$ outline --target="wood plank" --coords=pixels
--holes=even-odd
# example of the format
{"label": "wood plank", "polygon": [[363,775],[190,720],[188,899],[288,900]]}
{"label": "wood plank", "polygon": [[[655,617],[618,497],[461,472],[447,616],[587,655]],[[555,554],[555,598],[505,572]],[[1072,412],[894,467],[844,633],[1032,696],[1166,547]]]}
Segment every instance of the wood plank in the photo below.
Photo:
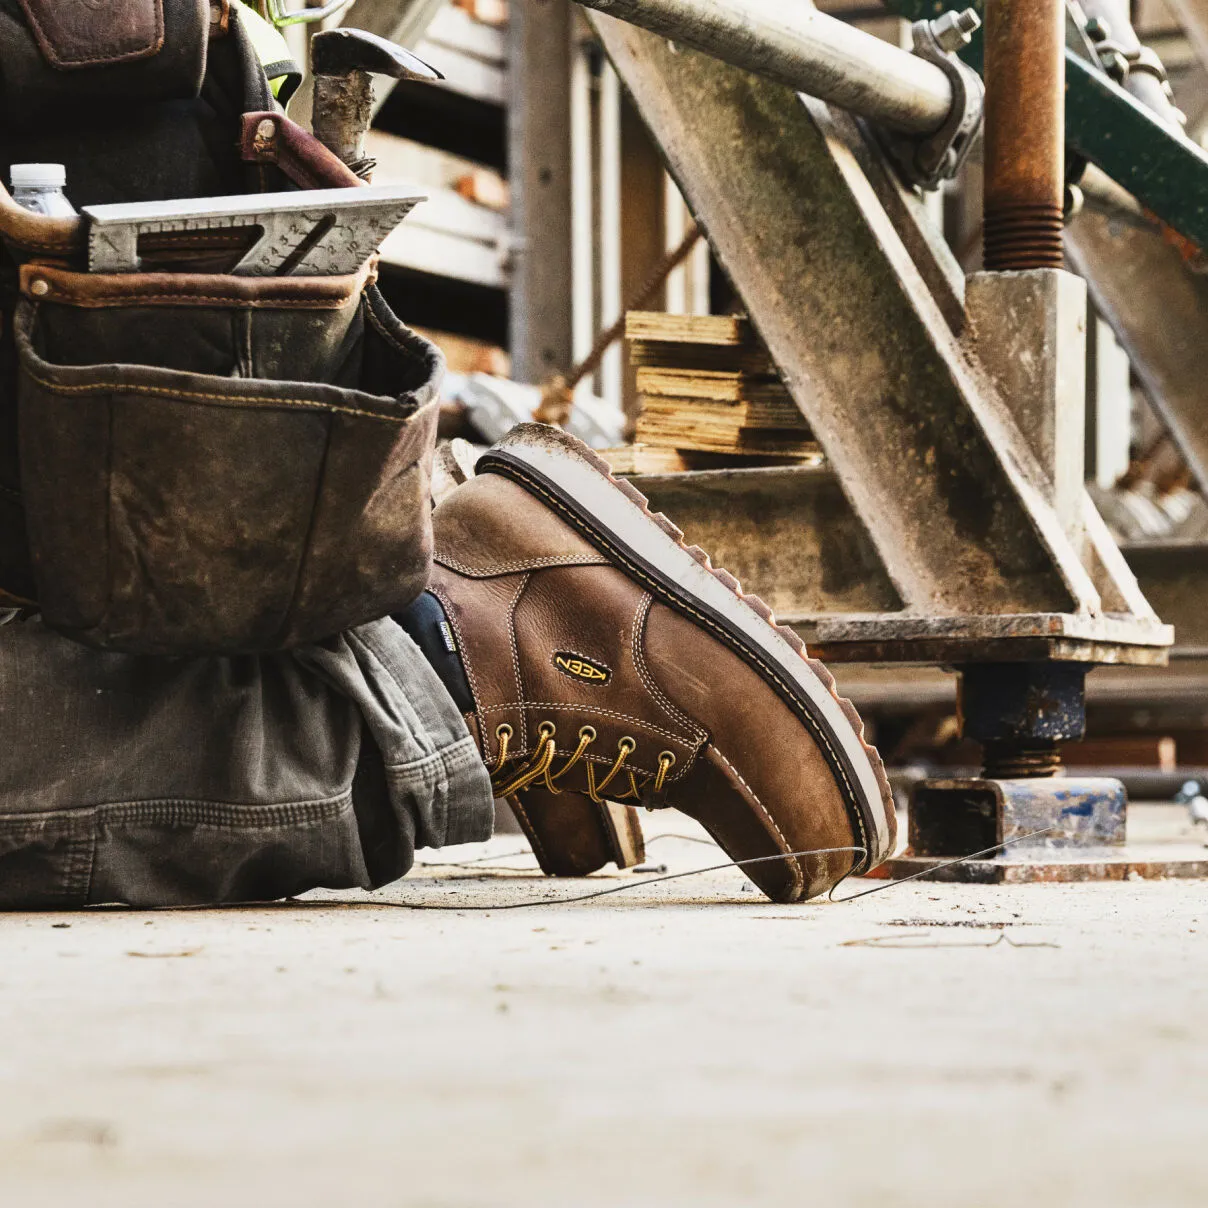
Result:
{"label": "wood plank", "polygon": [[598,451],[609,463],[615,475],[656,475],[679,474],[702,470],[743,468],[762,469],[772,466],[790,465],[800,468],[800,459],[763,454],[747,455],[672,448],[639,443]]}
{"label": "wood plank", "polygon": [[777,376],[776,368],[766,350],[759,348],[718,347],[706,345],[676,344],[647,341],[638,341],[629,343],[629,361],[635,368],[646,367],[658,369],[727,372],[740,372],[767,378]]}
{"label": "wood plank", "polygon": [[726,426],[735,431],[747,429],[789,429],[804,433],[809,433],[808,424],[792,402],[786,403],[749,401],[735,402],[711,402],[682,398],[641,395],[640,399],[641,409],[640,415],[648,418],[659,417],[669,423],[675,422],[687,430],[699,424]]}
{"label": "wood plank", "polygon": [[778,379],[739,372],[725,372],[641,366],[637,372],[638,391],[645,396],[658,396],[703,402],[733,403],[752,402],[779,404],[799,414],[788,392]]}
{"label": "wood plank", "polygon": [[814,459],[821,459],[821,449],[813,439],[803,439],[801,432],[785,429],[758,430],[742,428],[736,429],[724,424],[698,423],[688,426],[675,419],[665,420],[661,416],[644,414],[637,419],[636,440],[641,443],[684,449],[694,449],[722,453],[756,454],[763,453]]}
{"label": "wood plank", "polygon": [[627,313],[626,326],[626,337],[632,341],[706,345],[718,347],[745,347],[758,342],[748,319],[742,316],[726,315],[705,316],[636,311]]}

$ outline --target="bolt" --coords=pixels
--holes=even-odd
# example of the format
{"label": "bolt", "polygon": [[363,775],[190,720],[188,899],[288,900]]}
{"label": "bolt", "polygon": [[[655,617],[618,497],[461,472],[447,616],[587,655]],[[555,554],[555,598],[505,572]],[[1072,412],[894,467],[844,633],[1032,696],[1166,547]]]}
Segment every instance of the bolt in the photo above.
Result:
{"label": "bolt", "polygon": [[1100,60],[1106,74],[1117,83],[1123,83],[1129,73],[1130,68],[1127,58],[1119,50],[1100,51]]}
{"label": "bolt", "polygon": [[50,293],[51,286],[46,280],[38,278],[32,281],[29,288],[32,295],[36,297],[44,297]]}
{"label": "bolt", "polygon": [[1110,25],[1100,17],[1091,17],[1086,21],[1085,32],[1092,42],[1098,43],[1108,40],[1111,35]]}
{"label": "bolt", "polygon": [[931,23],[931,30],[939,46],[947,53],[955,53],[969,45],[973,35],[980,27],[983,22],[975,10],[971,8],[960,12],[946,12]]}

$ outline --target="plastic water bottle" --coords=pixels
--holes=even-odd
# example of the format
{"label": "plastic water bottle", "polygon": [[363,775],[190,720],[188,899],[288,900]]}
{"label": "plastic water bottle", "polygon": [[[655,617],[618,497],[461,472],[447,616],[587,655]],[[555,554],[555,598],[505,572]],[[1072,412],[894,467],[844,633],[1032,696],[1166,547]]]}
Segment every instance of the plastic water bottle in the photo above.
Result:
{"label": "plastic water bottle", "polygon": [[51,217],[73,217],[78,213],[68,200],[64,191],[66,183],[66,167],[61,164],[14,164],[11,168],[11,180],[14,200],[25,209],[35,213]]}

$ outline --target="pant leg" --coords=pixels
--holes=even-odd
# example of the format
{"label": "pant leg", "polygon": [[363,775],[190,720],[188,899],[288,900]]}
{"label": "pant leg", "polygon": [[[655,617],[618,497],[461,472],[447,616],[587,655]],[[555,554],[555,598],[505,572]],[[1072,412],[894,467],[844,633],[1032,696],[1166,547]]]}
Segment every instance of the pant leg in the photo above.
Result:
{"label": "pant leg", "polygon": [[489,779],[464,722],[436,675],[401,628],[384,619],[311,647],[264,657],[166,659],[99,653],[63,638],[34,621],[0,626],[0,908],[65,907],[104,902],[157,905],[268,900],[319,887],[373,887],[397,878],[410,869],[416,848],[485,839],[491,832],[493,808]]}

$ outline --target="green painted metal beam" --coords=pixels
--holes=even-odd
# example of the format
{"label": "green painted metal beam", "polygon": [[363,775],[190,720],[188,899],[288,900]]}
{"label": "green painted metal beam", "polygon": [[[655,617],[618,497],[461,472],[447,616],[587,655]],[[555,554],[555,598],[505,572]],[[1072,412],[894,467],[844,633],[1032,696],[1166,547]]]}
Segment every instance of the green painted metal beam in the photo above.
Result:
{"label": "green painted metal beam", "polygon": [[[1070,49],[1066,51],[1066,136],[1069,149],[1098,166],[1164,222],[1203,249],[1208,249],[1208,152],[1169,127],[1112,80]],[[910,20],[930,19],[950,9],[964,6],[964,0],[883,0],[887,8]],[[983,44],[979,33],[964,57],[980,70]],[[981,0],[973,0],[973,7],[982,10]]]}

